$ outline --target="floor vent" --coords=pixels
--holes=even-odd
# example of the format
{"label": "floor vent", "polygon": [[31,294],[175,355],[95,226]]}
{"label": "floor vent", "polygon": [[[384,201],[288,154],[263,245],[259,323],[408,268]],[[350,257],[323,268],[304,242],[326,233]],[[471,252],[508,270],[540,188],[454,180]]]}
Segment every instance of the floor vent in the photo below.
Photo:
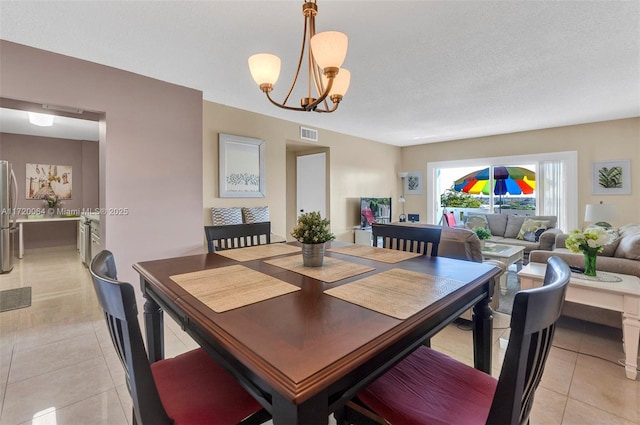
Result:
{"label": "floor vent", "polygon": [[315,129],[308,128],[304,127],[300,127],[300,138],[306,140],[318,142],[318,131]]}

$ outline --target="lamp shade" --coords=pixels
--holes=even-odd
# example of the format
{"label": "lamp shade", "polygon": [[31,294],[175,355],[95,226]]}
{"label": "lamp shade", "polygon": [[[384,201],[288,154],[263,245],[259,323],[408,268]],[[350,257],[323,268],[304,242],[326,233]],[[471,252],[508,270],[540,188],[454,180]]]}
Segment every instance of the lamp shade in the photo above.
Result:
{"label": "lamp shade", "polygon": [[[337,95],[344,96],[348,90],[350,83],[350,79],[351,75],[348,69],[340,68],[338,73],[335,78],[329,95]],[[327,78],[323,73],[322,78],[324,86],[325,88],[329,82]]]}
{"label": "lamp shade", "polygon": [[258,53],[260,54],[255,54],[248,58],[248,62],[251,74],[253,78],[258,85],[267,84],[275,85],[275,84],[279,77],[281,65],[281,61],[280,58],[272,54],[264,53]]}
{"label": "lamp shade", "polygon": [[325,31],[314,35],[310,41],[311,48],[313,56],[318,66],[323,69],[331,67],[340,68],[345,60],[348,47],[348,37],[343,33],[335,31]]}
{"label": "lamp shade", "polygon": [[585,222],[603,222],[607,223],[614,220],[616,215],[616,210],[615,205],[611,204],[587,204],[585,211]]}

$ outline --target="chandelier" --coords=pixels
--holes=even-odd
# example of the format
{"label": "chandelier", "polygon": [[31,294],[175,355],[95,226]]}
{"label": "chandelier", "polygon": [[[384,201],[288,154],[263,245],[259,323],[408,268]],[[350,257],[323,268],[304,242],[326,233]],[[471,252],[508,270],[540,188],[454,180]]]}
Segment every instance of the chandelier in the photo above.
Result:
{"label": "chandelier", "polygon": [[[282,103],[276,101],[270,96],[280,73],[281,61],[279,57],[268,53],[255,54],[248,59],[249,67],[253,78],[272,104],[285,109],[299,111],[334,112],[348,89],[350,81],[350,71],[340,68],[345,59],[348,45],[348,38],[344,33],[333,31],[327,31],[316,34],[315,19],[317,12],[316,0],[304,2],[302,10],[305,19],[302,45],[295,76],[287,94]],[[300,107],[286,105],[297,82],[305,55],[307,51],[307,96],[300,99]],[[329,108],[328,97],[334,104]]]}

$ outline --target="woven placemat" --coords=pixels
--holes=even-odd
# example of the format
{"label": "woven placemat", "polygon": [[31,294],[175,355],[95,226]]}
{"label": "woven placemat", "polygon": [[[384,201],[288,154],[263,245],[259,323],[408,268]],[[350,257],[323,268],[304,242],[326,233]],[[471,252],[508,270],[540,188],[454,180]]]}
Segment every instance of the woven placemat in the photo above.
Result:
{"label": "woven placemat", "polygon": [[330,283],[370,271],[375,270],[374,268],[329,257],[324,257],[322,267],[304,267],[303,262],[302,255],[294,255],[265,261],[266,263],[292,271],[325,282]]}
{"label": "woven placemat", "polygon": [[301,248],[297,246],[288,245],[284,243],[276,243],[274,244],[259,245],[255,246],[242,248],[217,251],[215,252],[218,254],[234,260],[242,262],[260,259],[279,255],[288,254],[301,251]]}
{"label": "woven placemat", "polygon": [[265,274],[241,265],[234,265],[220,268],[210,269],[195,272],[170,276],[170,278],[188,292],[217,313],[219,313],[241,307],[300,290],[300,288]]}
{"label": "woven placemat", "polygon": [[364,258],[387,263],[393,264],[419,256],[421,255],[417,253],[408,252],[362,245],[350,245],[348,246],[327,249],[329,251]]}
{"label": "woven placemat", "polygon": [[393,269],[330,289],[326,290],[327,294],[380,313],[402,320],[406,319],[447,295],[465,285],[464,282],[438,277],[401,269]]}

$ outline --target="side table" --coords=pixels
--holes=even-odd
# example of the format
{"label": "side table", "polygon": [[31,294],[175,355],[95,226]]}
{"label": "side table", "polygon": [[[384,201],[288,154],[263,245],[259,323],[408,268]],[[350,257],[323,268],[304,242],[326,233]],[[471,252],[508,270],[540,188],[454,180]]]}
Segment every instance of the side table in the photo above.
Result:
{"label": "side table", "polygon": [[[524,247],[515,245],[501,244],[486,242],[484,246],[481,250],[484,259],[492,259],[502,261],[508,269],[512,264],[516,264],[517,270],[521,270],[523,263],[523,259]],[[500,278],[500,294],[505,295],[507,291],[507,274],[505,271]]]}
{"label": "side table", "polygon": [[[572,274],[565,298],[568,301],[585,305],[617,311],[622,313],[623,347],[625,354],[625,370],[627,378],[635,380],[637,376],[637,365],[640,336],[640,277],[615,273],[601,272],[605,276],[614,278],[617,282],[593,280],[587,278],[583,275]],[[521,289],[527,289],[542,286],[547,264],[530,263],[518,273]]]}

